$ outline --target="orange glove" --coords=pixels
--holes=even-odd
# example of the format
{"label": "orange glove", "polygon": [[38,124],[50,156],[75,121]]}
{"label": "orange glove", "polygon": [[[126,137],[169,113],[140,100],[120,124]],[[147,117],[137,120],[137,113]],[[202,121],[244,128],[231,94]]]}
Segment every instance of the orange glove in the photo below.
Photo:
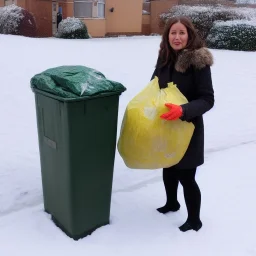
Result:
{"label": "orange glove", "polygon": [[169,112],[165,113],[160,116],[162,119],[169,120],[176,120],[180,118],[182,116],[183,112],[182,108],[181,106],[170,103],[166,103],[165,106],[169,108]]}

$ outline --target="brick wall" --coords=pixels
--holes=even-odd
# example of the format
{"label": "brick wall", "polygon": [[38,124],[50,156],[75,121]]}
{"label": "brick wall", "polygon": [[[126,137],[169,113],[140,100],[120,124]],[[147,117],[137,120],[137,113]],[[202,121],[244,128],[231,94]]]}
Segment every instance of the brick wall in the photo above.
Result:
{"label": "brick wall", "polygon": [[38,28],[37,36],[42,37],[47,37],[52,36],[52,0],[26,0],[26,9],[34,15],[35,17]]}
{"label": "brick wall", "polygon": [[174,6],[178,4],[179,0],[170,0],[166,1],[156,0],[155,1],[151,1],[151,23],[151,33],[155,33],[160,34],[163,32],[163,28],[159,26],[160,22],[159,15]]}

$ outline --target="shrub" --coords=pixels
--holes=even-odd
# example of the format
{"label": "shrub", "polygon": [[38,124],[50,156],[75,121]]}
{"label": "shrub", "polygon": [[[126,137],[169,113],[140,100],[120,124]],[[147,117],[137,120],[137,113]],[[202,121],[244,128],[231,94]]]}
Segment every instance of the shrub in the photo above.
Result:
{"label": "shrub", "polygon": [[240,50],[241,51],[256,51],[256,21],[236,20],[238,21],[215,22],[206,41],[208,47],[218,49]]}
{"label": "shrub", "polygon": [[86,39],[90,38],[86,25],[82,21],[77,18],[71,17],[73,18],[69,17],[67,19],[63,19],[59,24],[58,28],[58,32],[56,33],[56,37],[60,38],[69,39]]}
{"label": "shrub", "polygon": [[179,0],[179,4],[184,5],[182,4],[195,5],[218,5],[220,4],[225,5],[227,4],[227,0]]}
{"label": "shrub", "polygon": [[256,4],[256,0],[236,0],[236,4]]}
{"label": "shrub", "polygon": [[26,10],[22,8],[15,5],[4,6],[0,11],[0,33],[3,34],[21,35],[24,36],[36,36],[37,28],[35,19],[33,15]]}
{"label": "shrub", "polygon": [[176,16],[186,16],[190,18],[203,39],[206,39],[215,21],[226,21],[231,20],[246,19],[250,20],[252,17],[256,17],[256,9],[251,11],[251,8],[242,8],[243,10],[239,8],[230,7],[218,5],[216,6],[195,6],[181,5],[177,5],[172,8],[165,13],[161,14],[160,17],[161,21],[165,24],[169,18]]}
{"label": "shrub", "polygon": [[20,22],[20,23],[18,27],[18,35],[21,35],[29,37],[35,37],[37,33],[37,27],[36,22],[34,17],[31,13],[24,9],[22,11],[23,17]]}
{"label": "shrub", "polygon": [[22,8],[14,5],[8,5],[10,6],[3,7],[0,11],[0,33],[3,34],[16,34],[18,31],[18,27],[21,20],[24,17],[22,13]]}

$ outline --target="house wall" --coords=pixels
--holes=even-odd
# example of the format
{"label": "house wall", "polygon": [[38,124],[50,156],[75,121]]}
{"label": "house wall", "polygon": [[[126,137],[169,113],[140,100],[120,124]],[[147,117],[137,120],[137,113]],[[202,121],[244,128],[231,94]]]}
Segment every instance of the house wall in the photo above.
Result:
{"label": "house wall", "polygon": [[143,14],[142,17],[142,34],[145,35],[149,35],[151,32],[151,16],[148,14]]}
{"label": "house wall", "polygon": [[[106,0],[105,12],[106,24],[106,30],[107,34],[117,34],[128,33],[126,34],[132,33],[136,34],[137,33],[141,33],[142,25],[142,10],[143,0]],[[110,10],[113,6],[114,10],[115,11],[111,12],[110,11]]]}
{"label": "house wall", "polygon": [[[104,19],[92,19],[86,18],[84,19],[80,19],[86,24],[88,31],[88,33],[93,37],[102,37],[106,35],[106,20]],[[62,9],[63,19],[66,19],[68,17],[73,17],[74,15],[74,1],[72,0],[59,0],[59,6],[63,8]]]}
{"label": "house wall", "polygon": [[59,1],[59,6],[62,7],[63,20],[64,19],[68,17],[73,17],[74,15],[74,1],[72,0],[59,0],[58,3]]}
{"label": "house wall", "polygon": [[[52,0],[17,0],[17,6],[19,6],[25,9],[26,9],[33,14],[36,20],[37,26],[38,27],[37,36],[42,37],[47,37],[52,36]],[[0,0],[0,7],[5,5],[4,0]]]}
{"label": "house wall", "polygon": [[82,19],[86,25],[88,30],[88,33],[93,37],[104,37],[106,34],[106,20],[104,19]]}
{"label": "house wall", "polygon": [[23,4],[24,4],[25,1],[25,6],[28,11],[32,13],[35,17],[38,28],[37,36],[42,37],[51,37],[52,35],[52,0],[18,0],[18,5]]}
{"label": "house wall", "polygon": [[[138,33],[141,33],[142,27],[142,6],[143,0],[106,0],[105,5],[105,19],[82,19],[86,25],[88,29],[89,34],[93,37],[102,37],[106,35]],[[73,17],[74,1],[72,0],[59,0],[59,6],[62,7],[63,18]],[[112,7],[114,8],[114,12],[109,12]]]}
{"label": "house wall", "polygon": [[17,5],[25,9],[27,8],[26,5],[26,0],[17,0]]}
{"label": "house wall", "polygon": [[162,34],[164,28],[159,26],[160,22],[159,15],[174,6],[178,4],[179,0],[165,0],[167,1],[161,0],[154,0],[156,1],[151,1],[150,15],[151,17],[151,33],[155,33]]}
{"label": "house wall", "polygon": [[[26,0],[15,0],[17,1],[13,3],[16,4],[21,7],[24,8],[25,8],[25,6]],[[5,5],[5,0],[0,0],[0,7],[4,7]],[[12,4],[11,2],[10,4]]]}

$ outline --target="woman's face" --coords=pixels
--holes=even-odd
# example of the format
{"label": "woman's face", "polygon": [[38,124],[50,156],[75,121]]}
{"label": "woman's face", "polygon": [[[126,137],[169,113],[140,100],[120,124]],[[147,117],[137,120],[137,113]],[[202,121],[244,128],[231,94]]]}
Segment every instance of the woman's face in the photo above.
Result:
{"label": "woman's face", "polygon": [[170,45],[173,49],[177,51],[185,48],[187,44],[188,40],[188,34],[187,29],[182,23],[178,22],[178,23],[173,24],[171,28],[170,27],[169,36],[169,41]]}

